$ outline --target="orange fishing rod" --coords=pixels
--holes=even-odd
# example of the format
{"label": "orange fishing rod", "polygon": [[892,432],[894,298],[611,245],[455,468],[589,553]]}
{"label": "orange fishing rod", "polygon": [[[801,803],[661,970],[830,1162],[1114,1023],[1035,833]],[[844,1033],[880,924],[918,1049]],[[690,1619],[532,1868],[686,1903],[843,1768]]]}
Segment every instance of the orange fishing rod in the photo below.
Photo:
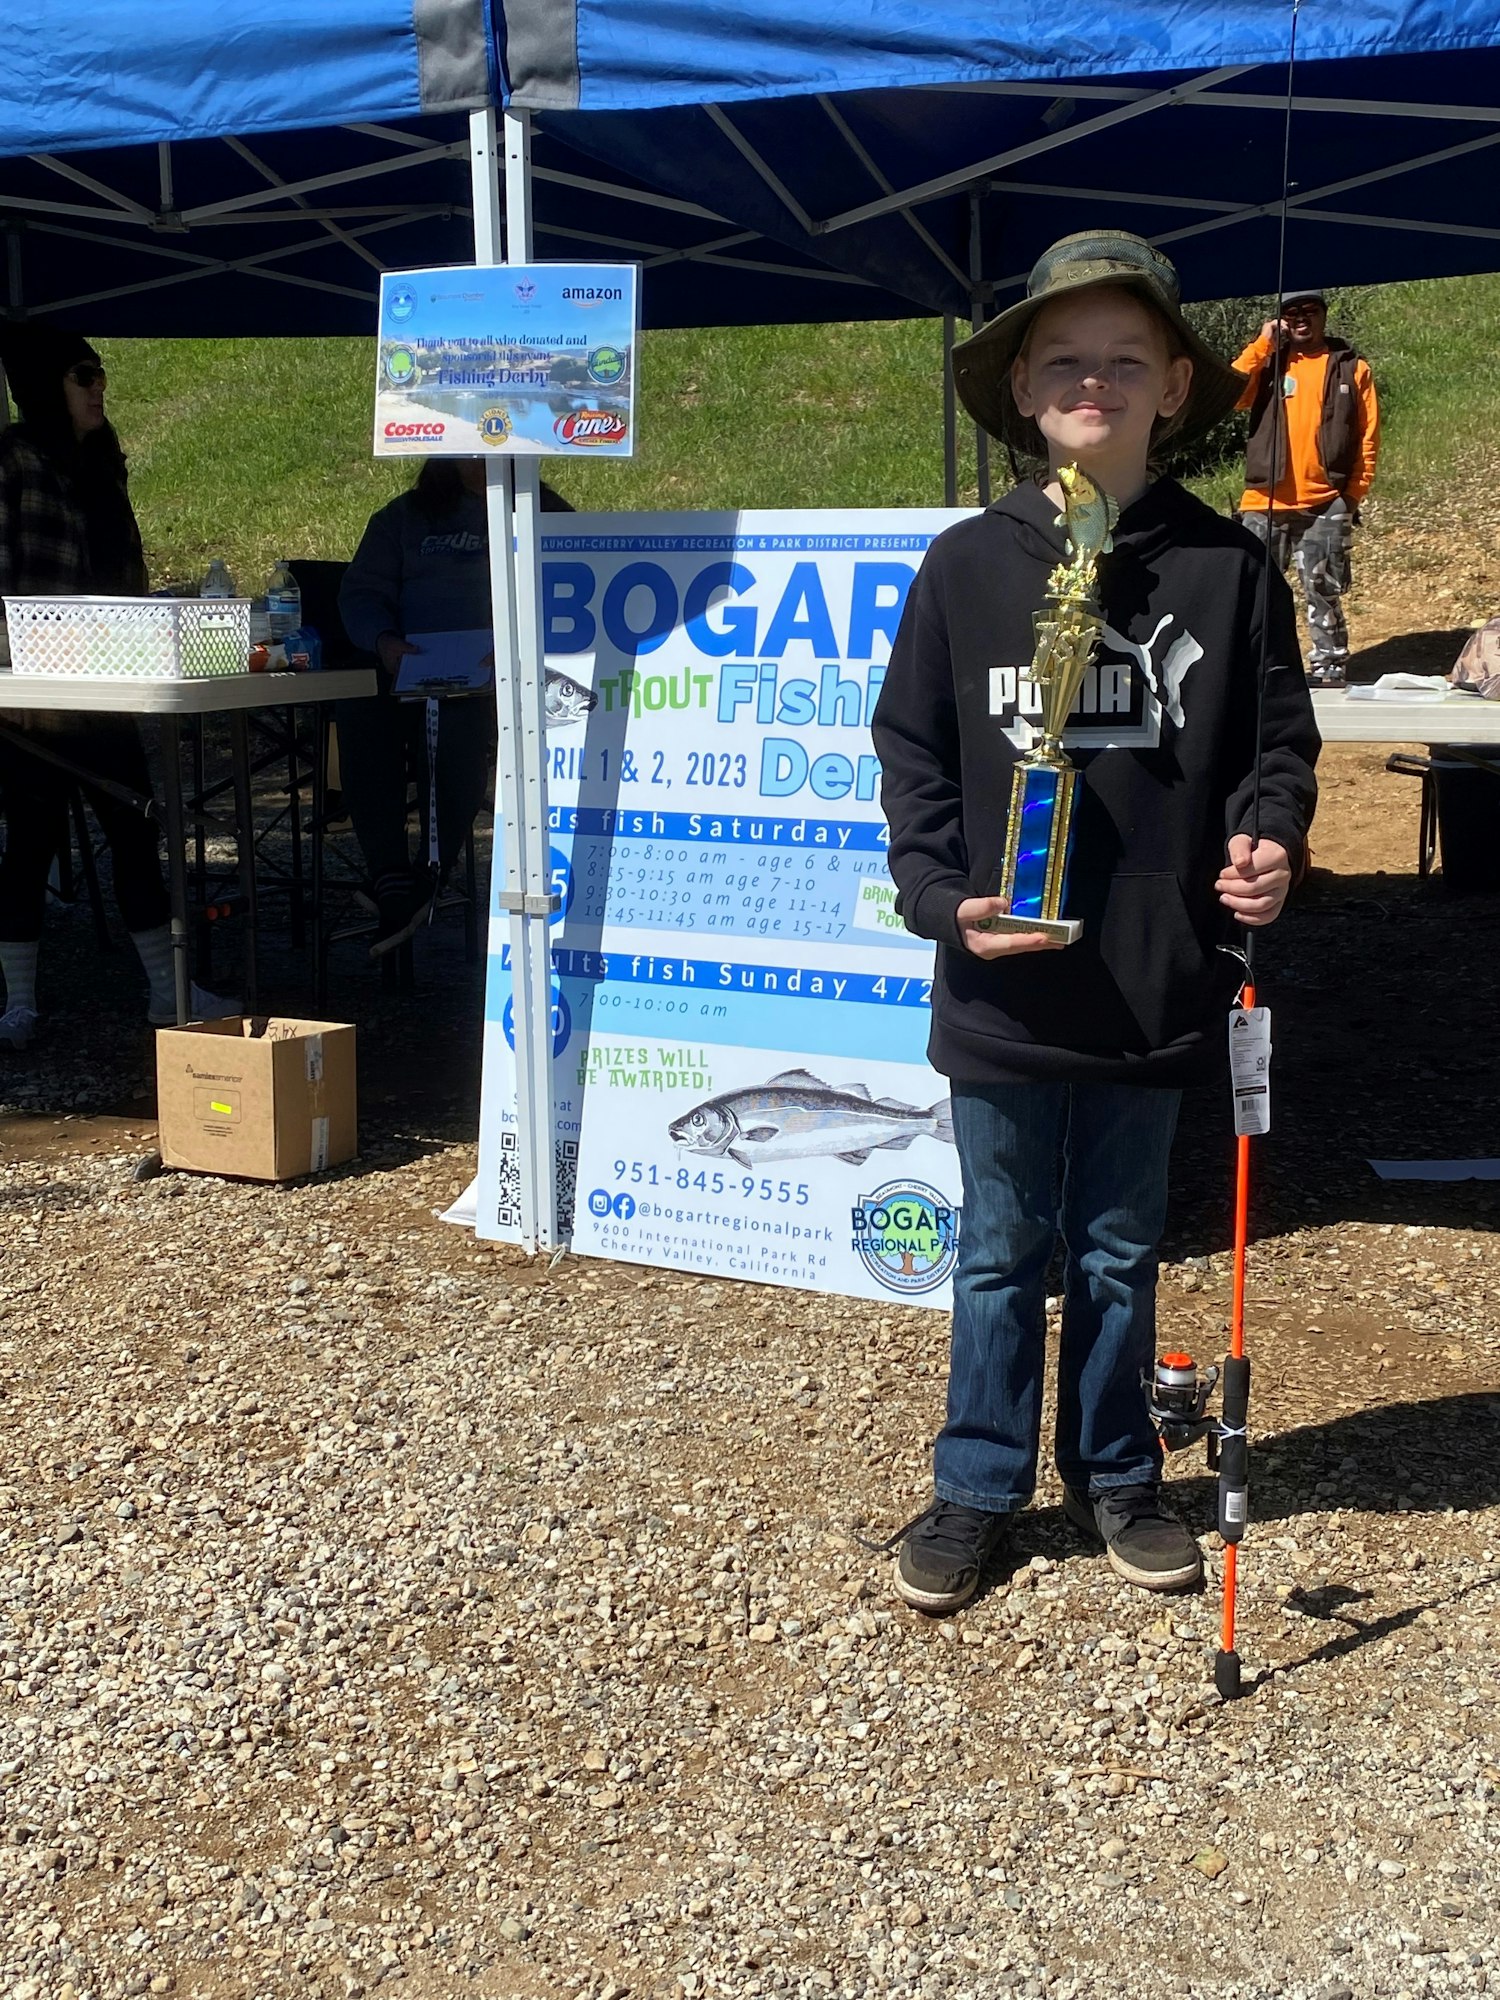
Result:
{"label": "orange fishing rod", "polygon": [[[1249,1225],[1251,1132],[1237,1131],[1232,1298],[1229,1345],[1222,1372],[1221,1418],[1209,1438],[1210,1465],[1217,1463],[1218,1528],[1224,1547],[1220,1640],[1214,1667],[1215,1685],[1223,1701],[1234,1699],[1242,1693],[1241,1664],[1236,1645],[1238,1553],[1248,1520],[1249,1408],[1251,1369],[1244,1345],[1245,1291]],[[1281,448],[1287,437],[1284,415],[1273,425],[1270,481],[1267,502],[1251,824],[1252,854],[1259,843],[1265,701],[1269,668],[1270,576],[1274,560],[1274,523]],[[1276,309],[1279,316],[1285,286],[1292,119],[1300,0],[1291,0],[1279,227]],[[1246,976],[1238,1005],[1247,1011],[1256,1007],[1253,928],[1245,936]],[[1283,354],[1277,341],[1267,365],[1281,371]],[[1272,389],[1273,406],[1284,391],[1279,380]]]}
{"label": "orange fishing rod", "polygon": [[[1248,1420],[1250,1365],[1244,1351],[1244,1314],[1248,1231],[1251,1136],[1243,1132],[1237,1137],[1232,1297],[1229,1348],[1223,1368],[1222,1417],[1214,1437],[1218,1463],[1218,1526],[1224,1548],[1220,1643],[1214,1666],[1214,1681],[1222,1700],[1234,1699],[1241,1693],[1241,1666],[1236,1647],[1238,1548],[1248,1516]],[[1240,1003],[1248,1010],[1256,1005],[1253,978],[1247,978]]]}
{"label": "orange fishing rod", "polygon": [[[1220,1639],[1214,1665],[1214,1682],[1223,1701],[1235,1699],[1242,1693],[1241,1663],[1236,1645],[1238,1554],[1248,1520],[1250,1362],[1245,1352],[1244,1329],[1252,1132],[1238,1128],[1258,1121],[1240,1113],[1241,1093],[1236,1089],[1236,1154],[1232,1299],[1228,1351],[1221,1371],[1211,1367],[1200,1377],[1195,1360],[1186,1352],[1163,1355],[1144,1382],[1152,1416],[1167,1451],[1179,1450],[1200,1438],[1206,1441],[1209,1469],[1217,1471],[1217,1525],[1224,1549]],[[1269,669],[1270,575],[1274,560],[1274,528],[1285,424],[1273,409],[1271,469],[1267,501],[1250,827],[1252,855],[1259,844],[1266,687]],[[1285,281],[1291,130],[1298,19],[1301,0],[1291,0],[1285,111],[1276,302],[1278,314]],[[1253,929],[1247,929],[1244,942],[1245,979],[1231,1021],[1256,1007]],[[1206,1412],[1209,1396],[1222,1384],[1221,1416],[1215,1419]],[[1281,347],[1277,341],[1266,364],[1281,373]],[[1272,388],[1273,399],[1283,391],[1279,382]],[[1270,1047],[1267,1035],[1264,1060],[1269,1063]],[[1257,1129],[1267,1129],[1263,1116]]]}

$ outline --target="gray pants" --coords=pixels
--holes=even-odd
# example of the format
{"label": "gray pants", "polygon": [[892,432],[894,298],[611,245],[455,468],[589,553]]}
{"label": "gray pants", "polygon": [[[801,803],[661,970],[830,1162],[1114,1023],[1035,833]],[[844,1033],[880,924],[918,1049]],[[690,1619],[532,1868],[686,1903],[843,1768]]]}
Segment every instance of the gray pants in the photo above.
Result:
{"label": "gray pants", "polygon": [[[1272,553],[1283,573],[1294,568],[1303,595],[1311,641],[1308,669],[1311,673],[1345,665],[1348,655],[1348,634],[1342,599],[1350,584],[1353,520],[1346,502],[1340,497],[1320,512],[1275,511],[1269,522]],[[1267,536],[1268,518],[1265,511],[1246,511],[1239,516],[1242,524],[1264,542]]]}

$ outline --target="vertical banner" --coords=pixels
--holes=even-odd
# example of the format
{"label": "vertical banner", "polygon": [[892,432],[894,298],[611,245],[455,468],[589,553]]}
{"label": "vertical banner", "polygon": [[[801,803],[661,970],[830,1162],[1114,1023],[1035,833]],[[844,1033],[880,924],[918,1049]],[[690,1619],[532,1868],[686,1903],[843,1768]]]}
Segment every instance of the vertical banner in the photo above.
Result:
{"label": "vertical banner", "polygon": [[[925,1062],[933,946],[908,936],[895,910],[869,725],[906,595],[931,537],[962,513],[907,511],[551,516],[543,522],[542,564],[553,931],[553,1006],[560,1225],[579,1253],[861,1296],[947,1306],[959,1228],[959,1180],[946,1083]],[[519,1216],[515,1134],[514,1005],[506,924],[491,921],[477,1222],[480,1236],[515,1239]]]}

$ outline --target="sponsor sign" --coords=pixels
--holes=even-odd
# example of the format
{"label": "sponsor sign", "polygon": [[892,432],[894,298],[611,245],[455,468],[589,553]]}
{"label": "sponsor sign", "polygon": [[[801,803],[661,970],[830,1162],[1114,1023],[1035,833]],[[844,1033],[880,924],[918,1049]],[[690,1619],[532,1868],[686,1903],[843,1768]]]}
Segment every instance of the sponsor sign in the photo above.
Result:
{"label": "sponsor sign", "polygon": [[637,280],[634,265],[541,264],[458,267],[384,275],[381,282],[374,435],[376,456],[572,455],[627,457],[633,452]]}
{"label": "sponsor sign", "polygon": [[[581,1253],[879,1299],[947,1306],[961,1229],[960,1184],[946,1083],[925,1062],[933,947],[907,935],[895,910],[869,725],[907,592],[932,535],[960,516],[940,511],[543,516],[541,545],[552,888],[562,904],[551,925],[557,1184],[564,1227]],[[507,920],[496,910],[490,927],[478,1233],[502,1239],[518,1235],[513,1002]]]}

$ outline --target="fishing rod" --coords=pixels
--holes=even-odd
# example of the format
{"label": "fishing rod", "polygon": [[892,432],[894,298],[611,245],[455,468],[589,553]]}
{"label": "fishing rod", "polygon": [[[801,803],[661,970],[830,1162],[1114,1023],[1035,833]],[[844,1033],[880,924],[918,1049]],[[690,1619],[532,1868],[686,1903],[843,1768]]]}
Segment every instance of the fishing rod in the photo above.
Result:
{"label": "fishing rod", "polygon": [[[1213,1662],[1215,1687],[1224,1702],[1238,1698],[1244,1690],[1237,1641],[1238,1551],[1248,1523],[1250,1360],[1245,1351],[1245,1300],[1253,1135],[1268,1128],[1268,1112],[1258,1120],[1253,1116],[1256,1096],[1268,1107],[1266,1069],[1270,1057],[1269,1016],[1257,1006],[1254,929],[1247,929],[1240,952],[1246,971],[1231,1017],[1231,1084],[1237,1109],[1232,1292],[1228,1347],[1222,1369],[1211,1368],[1200,1378],[1193,1356],[1181,1351],[1162,1355],[1146,1384],[1152,1417],[1168,1453],[1204,1439],[1209,1469],[1217,1473],[1217,1525],[1224,1551],[1219,1645]],[[1267,502],[1250,828],[1252,855],[1259,844],[1265,699],[1269,669],[1270,577],[1273,564],[1276,491],[1283,470],[1281,453],[1288,427],[1273,410],[1270,479]],[[1285,286],[1292,113],[1298,20],[1302,0],[1291,0],[1275,299],[1278,320]],[[1217,1385],[1222,1384],[1220,1417],[1208,1415],[1208,1400]],[[1266,366],[1280,369],[1282,346],[1275,337]],[[1243,1059],[1234,1048],[1237,1032],[1246,1040]],[[1272,387],[1273,399],[1283,394],[1279,380]]]}

